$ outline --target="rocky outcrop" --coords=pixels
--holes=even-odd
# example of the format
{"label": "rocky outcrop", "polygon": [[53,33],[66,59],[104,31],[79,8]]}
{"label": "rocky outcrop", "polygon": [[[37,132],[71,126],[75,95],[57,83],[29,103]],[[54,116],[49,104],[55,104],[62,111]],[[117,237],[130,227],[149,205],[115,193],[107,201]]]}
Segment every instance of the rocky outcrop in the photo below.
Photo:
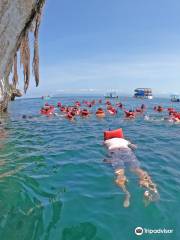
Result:
{"label": "rocky outcrop", "polygon": [[[20,60],[23,67],[24,79],[24,91],[26,92],[29,84],[30,74],[30,52],[28,35],[30,30],[34,32],[34,47],[33,68],[35,77],[36,85],[38,85],[39,81],[39,67],[38,44],[38,33],[42,8],[44,4],[45,0],[1,0],[0,3],[0,111],[7,109],[7,105],[8,101],[11,97],[11,90],[10,83],[12,83],[15,89],[18,82],[17,63],[17,53],[20,49]],[[13,75],[12,81],[8,78],[12,69]]]}
{"label": "rocky outcrop", "polygon": [[16,88],[13,84],[10,84],[10,100],[13,101],[14,101],[16,97],[22,97],[23,95],[20,89]]}

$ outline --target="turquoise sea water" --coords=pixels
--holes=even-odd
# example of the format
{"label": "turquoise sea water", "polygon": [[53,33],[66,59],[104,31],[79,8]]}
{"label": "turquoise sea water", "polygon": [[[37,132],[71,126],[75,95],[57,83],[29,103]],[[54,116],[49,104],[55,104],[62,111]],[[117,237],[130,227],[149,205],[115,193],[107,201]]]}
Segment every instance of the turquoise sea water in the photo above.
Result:
{"label": "turquoise sea water", "polygon": [[[108,116],[104,119],[97,119],[94,115],[86,119],[79,118],[74,122],[67,121],[63,116],[48,117],[40,116],[38,112],[43,103],[42,99],[21,99],[10,104],[9,114],[1,117],[3,124],[0,131],[0,240],[103,240],[166,239],[180,240],[180,152],[179,148],[180,138],[180,125],[166,122],[161,120],[161,114],[156,114],[156,121],[144,121],[142,116],[132,120],[124,120],[121,110],[116,117]],[[102,162],[107,155],[107,151],[103,146],[103,132],[109,128],[114,129],[122,127],[127,138],[138,145],[136,154],[142,166],[152,177],[157,184],[160,194],[160,200],[147,206],[143,203],[143,189],[139,188],[137,177],[127,170],[128,181],[128,188],[132,195],[130,207],[126,209],[122,207],[124,195],[114,182],[114,175],[112,167]],[[135,236],[134,229],[138,226],[149,229],[174,229],[173,234],[145,234],[141,236]],[[172,105],[167,99],[156,99],[151,101],[144,101],[148,108],[148,112],[153,114],[152,109],[155,104],[161,104],[166,107]],[[129,108],[142,105],[143,101],[129,98],[122,98],[121,101]],[[70,104],[76,100],[81,100],[85,98],[68,97],[59,99],[50,99],[50,103],[56,103],[60,100],[64,103]],[[31,119],[22,119],[23,114],[32,115]],[[180,110],[180,104],[174,104],[176,108]]]}

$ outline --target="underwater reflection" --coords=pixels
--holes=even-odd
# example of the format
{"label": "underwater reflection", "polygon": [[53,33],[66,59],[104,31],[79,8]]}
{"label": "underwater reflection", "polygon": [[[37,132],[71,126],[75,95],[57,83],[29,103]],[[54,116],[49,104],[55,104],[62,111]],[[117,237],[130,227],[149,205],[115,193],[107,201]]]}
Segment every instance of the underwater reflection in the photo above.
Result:
{"label": "underwater reflection", "polygon": [[61,212],[63,204],[60,199],[60,192],[54,193],[50,193],[39,189],[40,187],[36,180],[32,179],[30,184],[25,184],[25,179],[18,179],[10,179],[17,182],[13,182],[13,185],[16,185],[16,190],[13,190],[12,181],[7,181],[3,186],[1,181],[0,185],[4,191],[0,193],[0,198],[2,199],[7,197],[6,191],[8,190],[11,192],[8,201],[4,206],[0,204],[1,211],[0,228],[0,239],[22,239],[26,240],[33,239],[50,239],[50,234],[55,228],[61,217]]}

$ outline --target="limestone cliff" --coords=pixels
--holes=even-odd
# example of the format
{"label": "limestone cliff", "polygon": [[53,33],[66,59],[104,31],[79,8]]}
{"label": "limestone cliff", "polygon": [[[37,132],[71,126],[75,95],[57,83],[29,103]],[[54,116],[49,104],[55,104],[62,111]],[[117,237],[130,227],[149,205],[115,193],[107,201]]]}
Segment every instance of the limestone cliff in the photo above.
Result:
{"label": "limestone cliff", "polygon": [[39,66],[38,43],[38,33],[42,8],[46,0],[0,0],[0,111],[6,111],[8,102],[11,97],[11,88],[9,76],[12,69],[13,77],[11,81],[15,89],[18,82],[17,61],[17,53],[20,49],[20,60],[23,67],[24,79],[24,91],[26,92],[29,84],[30,74],[30,55],[29,40],[28,36],[30,31],[34,31],[34,47],[33,68],[36,84],[37,86],[39,82]]}

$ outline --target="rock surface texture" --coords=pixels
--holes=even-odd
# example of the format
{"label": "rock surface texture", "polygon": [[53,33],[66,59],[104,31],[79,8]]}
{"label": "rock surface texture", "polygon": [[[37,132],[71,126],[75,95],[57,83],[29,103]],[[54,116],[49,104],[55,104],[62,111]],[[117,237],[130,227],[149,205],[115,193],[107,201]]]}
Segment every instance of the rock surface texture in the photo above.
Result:
{"label": "rock surface texture", "polygon": [[39,69],[38,46],[38,31],[40,22],[40,18],[42,10],[45,0],[0,0],[0,111],[6,111],[9,99],[11,98],[10,83],[9,77],[11,70],[14,75],[12,81],[15,88],[18,82],[17,65],[17,53],[19,49],[20,51],[21,63],[23,67],[24,79],[24,91],[26,92],[29,84],[30,66],[30,52],[28,35],[30,31],[34,32],[34,53],[33,64],[34,72],[36,83],[38,86],[39,78]]}

